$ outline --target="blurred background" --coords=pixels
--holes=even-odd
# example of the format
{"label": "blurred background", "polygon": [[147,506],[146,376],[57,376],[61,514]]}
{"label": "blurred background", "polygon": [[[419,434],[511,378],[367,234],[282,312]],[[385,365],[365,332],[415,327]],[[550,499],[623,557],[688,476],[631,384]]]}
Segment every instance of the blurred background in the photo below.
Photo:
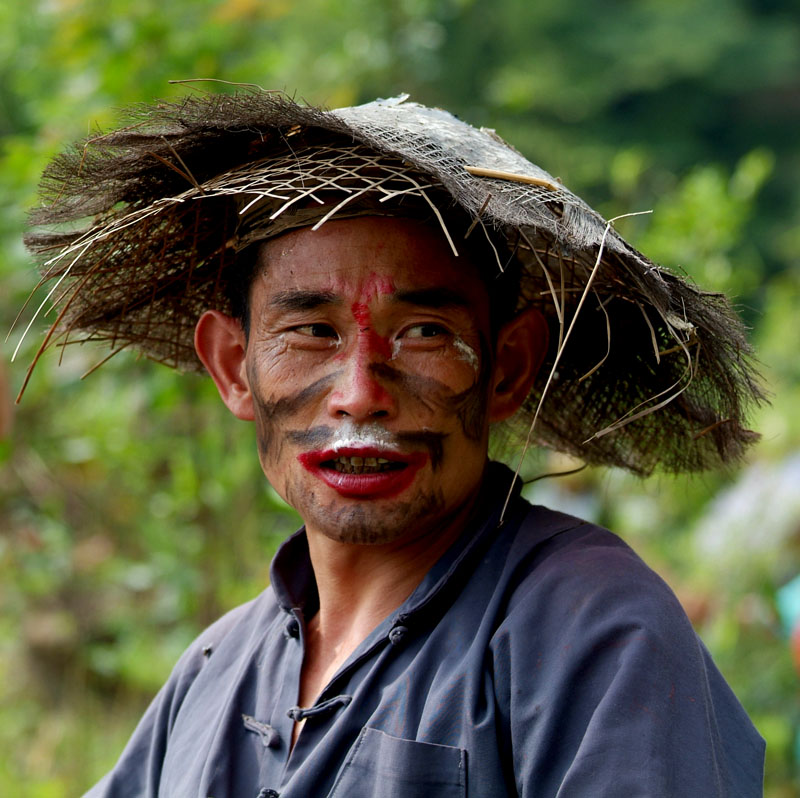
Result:
{"label": "blurred background", "polygon": [[[728,291],[751,330],[773,402],[751,418],[763,437],[740,469],[688,478],[660,476],[644,481],[606,469],[531,484],[529,497],[608,525],[631,543],[672,586],[767,743],[767,797],[797,796],[800,753],[800,383],[800,11],[795,0],[562,0],[556,3],[498,0],[1,0],[0,19],[0,342],[37,279],[20,241],[27,210],[36,204],[36,180],[47,160],[73,140],[114,124],[121,106],[198,91],[226,91],[220,84],[169,85],[168,80],[202,78],[254,83],[332,107],[408,92],[418,101],[444,106],[474,124],[492,127],[608,217],[653,208],[654,214],[622,220],[619,230],[648,255],[710,288]],[[29,798],[78,796],[112,764],[144,708],[189,640],[220,613],[263,590],[273,549],[299,522],[262,480],[250,427],[228,416],[208,379],[184,376],[124,353],[81,382],[80,376],[102,353],[88,348],[48,354],[39,365],[20,407],[12,404],[46,322],[37,322],[14,363],[10,361],[31,311],[0,349],[0,795]],[[541,455],[526,468],[531,473],[569,468],[562,458]]]}

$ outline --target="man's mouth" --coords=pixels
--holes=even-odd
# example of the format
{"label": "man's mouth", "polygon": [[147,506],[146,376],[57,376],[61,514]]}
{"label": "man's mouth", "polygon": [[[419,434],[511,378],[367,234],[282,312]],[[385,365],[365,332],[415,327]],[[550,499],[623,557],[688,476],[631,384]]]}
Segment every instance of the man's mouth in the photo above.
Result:
{"label": "man's mouth", "polygon": [[430,460],[426,452],[406,453],[383,447],[349,445],[323,451],[307,452],[298,456],[299,462],[312,474],[341,495],[349,498],[368,499],[393,497],[409,487],[419,469]]}
{"label": "man's mouth", "polygon": [[322,468],[334,468],[338,473],[355,474],[369,474],[402,469],[407,467],[406,463],[387,459],[382,457],[343,456],[324,461],[320,464]]}

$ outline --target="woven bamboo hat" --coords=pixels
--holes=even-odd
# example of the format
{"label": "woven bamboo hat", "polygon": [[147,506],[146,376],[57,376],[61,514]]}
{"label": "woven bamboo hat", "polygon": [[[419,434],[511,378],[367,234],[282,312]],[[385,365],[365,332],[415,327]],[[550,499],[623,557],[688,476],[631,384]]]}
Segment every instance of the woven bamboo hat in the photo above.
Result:
{"label": "woven bamboo hat", "polygon": [[30,368],[49,345],[91,341],[107,342],[111,355],[130,347],[180,370],[202,371],[192,344],[195,321],[206,308],[231,309],[228,286],[252,258],[252,244],[297,227],[318,227],[333,216],[426,211],[457,253],[473,245],[485,253],[485,269],[518,272],[519,308],[535,303],[551,324],[551,347],[535,388],[504,432],[525,437],[531,431],[535,442],[595,464],[616,465],[644,475],[658,466],[669,471],[696,471],[734,460],[758,437],[743,425],[747,406],[762,399],[743,326],[724,296],[705,292],[645,258],[582,200],[487,129],[476,129],[445,112],[397,98],[329,111],[301,105],[276,92],[246,91],[230,95],[190,96],[178,102],[135,107],[125,128],[80,143],[51,162],[41,182],[43,205],[32,214],[34,229],[25,242],[41,258],[42,281],[56,316]]}

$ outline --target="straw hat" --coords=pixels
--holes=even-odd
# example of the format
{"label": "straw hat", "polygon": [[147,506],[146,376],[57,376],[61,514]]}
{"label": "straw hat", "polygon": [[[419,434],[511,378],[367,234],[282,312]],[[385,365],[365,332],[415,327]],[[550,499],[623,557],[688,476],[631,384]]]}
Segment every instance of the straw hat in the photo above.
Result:
{"label": "straw hat", "polygon": [[276,92],[242,91],[232,95],[190,96],[178,102],[135,107],[125,128],[86,141],[51,161],[42,179],[43,205],[31,215],[36,230],[25,241],[42,260],[42,284],[50,286],[44,306],[53,304],[57,315],[34,360],[49,346],[89,340],[107,342],[111,355],[130,347],[180,370],[202,371],[192,345],[197,317],[210,306],[231,312],[230,285],[252,259],[253,243],[300,226],[317,227],[334,216],[382,213],[427,213],[457,253],[471,247],[485,252],[486,270],[519,272],[519,308],[535,303],[551,325],[551,346],[539,379],[526,404],[504,430],[511,437],[532,433],[533,441],[592,463],[620,466],[644,475],[657,466],[670,471],[694,471],[735,460],[758,436],[743,426],[749,404],[762,400],[743,327],[724,296],[705,292],[645,258],[582,200],[487,129],[476,129],[445,112],[397,98],[328,111],[301,105]]}

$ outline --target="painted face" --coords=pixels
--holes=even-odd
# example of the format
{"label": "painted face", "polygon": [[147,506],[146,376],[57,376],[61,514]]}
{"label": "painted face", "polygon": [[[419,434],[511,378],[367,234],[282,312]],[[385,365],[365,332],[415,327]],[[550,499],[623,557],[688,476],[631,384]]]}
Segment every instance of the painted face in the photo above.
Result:
{"label": "painted face", "polygon": [[345,543],[379,543],[416,538],[442,527],[469,505],[485,467],[488,430],[487,400],[491,376],[488,298],[474,265],[464,257],[455,258],[441,232],[415,221],[397,218],[366,217],[326,222],[318,231],[296,230],[262,246],[263,268],[250,290],[251,327],[246,354],[247,377],[254,399],[261,465],[272,486],[301,514],[308,528]]}

